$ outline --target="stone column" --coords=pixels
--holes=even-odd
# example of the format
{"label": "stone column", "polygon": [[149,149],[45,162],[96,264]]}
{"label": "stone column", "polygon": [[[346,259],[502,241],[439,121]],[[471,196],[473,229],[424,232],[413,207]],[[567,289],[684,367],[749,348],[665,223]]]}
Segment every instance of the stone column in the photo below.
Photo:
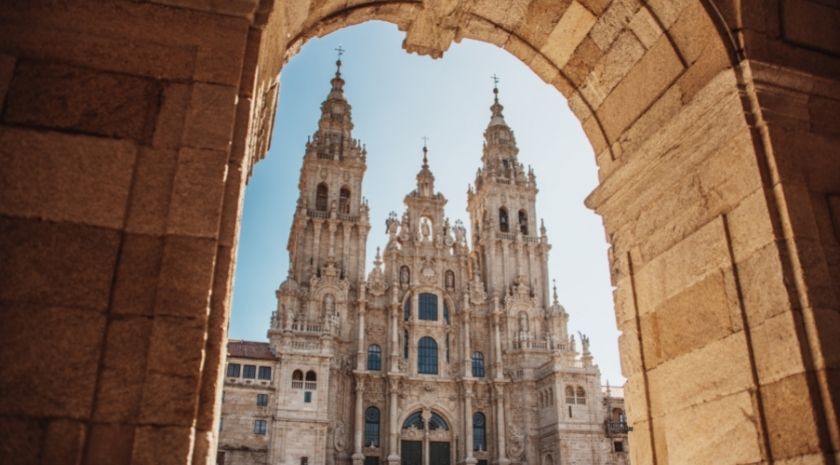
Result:
{"label": "stone column", "polygon": [[464,464],[474,464],[478,462],[473,455],[473,425],[472,418],[473,412],[472,405],[473,393],[472,382],[465,382],[463,386],[464,388],[464,437],[465,453]]}
{"label": "stone column", "polygon": [[498,458],[496,463],[500,465],[508,465],[510,462],[506,455],[506,435],[505,422],[504,399],[504,385],[498,382],[494,381],[492,385],[494,397],[494,404],[496,420],[496,430]]}
{"label": "stone column", "polygon": [[356,369],[360,371],[366,369],[366,363],[365,365],[366,343],[365,331],[366,325],[366,289],[364,281],[361,281],[359,288],[359,303],[357,341],[357,358]]}
{"label": "stone column", "polygon": [[492,236],[493,232],[488,232],[489,237],[484,240],[486,253],[486,274],[485,279],[488,287],[487,292],[491,293],[495,292],[496,288],[495,249],[495,240]]}
{"label": "stone column", "polygon": [[389,368],[389,372],[394,373],[399,372],[399,335],[398,337],[399,329],[399,307],[398,303],[392,303],[390,315],[390,345]]}
{"label": "stone column", "polygon": [[358,251],[356,255],[358,258],[358,274],[357,276],[359,280],[363,280],[365,276],[366,252],[366,242],[367,232],[369,229],[369,225],[362,225],[357,227],[358,233]]}
{"label": "stone column", "polygon": [[328,257],[333,258],[335,255],[335,239],[337,227],[337,221],[332,219],[328,222],[329,238]]}
{"label": "stone column", "polygon": [[[342,224],[342,255],[341,259],[342,269],[345,274],[347,278],[349,278],[350,272],[350,266],[349,259],[350,255],[349,250],[349,243],[352,224],[348,222]],[[363,278],[363,276],[359,276],[359,280]]]}
{"label": "stone column", "polygon": [[429,459],[430,461],[429,453],[430,455],[429,440],[429,422],[431,418],[431,411],[424,409],[422,415],[424,428],[423,426],[422,456],[422,461],[423,465],[430,465]]}
{"label": "stone column", "polygon": [[354,452],[352,456],[353,465],[362,465],[364,460],[364,456],[362,452],[363,443],[364,419],[363,395],[365,390],[363,375],[357,374],[356,379],[355,415],[354,430]]}
{"label": "stone column", "polygon": [[314,274],[315,272],[316,274],[319,267],[320,243],[320,233],[322,225],[322,221],[316,220],[313,223],[313,248],[311,256],[313,261],[312,264],[314,268],[310,271]]}
{"label": "stone column", "polygon": [[493,333],[493,347],[494,351],[493,356],[493,363],[494,379],[500,379],[503,377],[502,366],[502,356],[500,330],[500,320],[501,312],[499,308],[499,300],[497,295],[493,295],[493,311],[492,315]]}
{"label": "stone column", "polygon": [[463,351],[462,358],[465,366],[463,375],[466,377],[472,377],[471,368],[471,343],[470,310],[467,295],[464,296],[463,317]]}
{"label": "stone column", "polygon": [[509,259],[509,248],[512,244],[507,240],[503,239],[499,241],[500,244],[502,257],[501,258],[501,275],[502,281],[500,285],[500,291],[504,292],[507,286],[510,282]]}
{"label": "stone column", "polygon": [[399,378],[393,374],[388,376],[390,400],[388,405],[389,413],[389,454],[387,459],[388,465],[400,465],[400,457],[398,453],[398,438],[399,434],[398,415],[398,400]]}

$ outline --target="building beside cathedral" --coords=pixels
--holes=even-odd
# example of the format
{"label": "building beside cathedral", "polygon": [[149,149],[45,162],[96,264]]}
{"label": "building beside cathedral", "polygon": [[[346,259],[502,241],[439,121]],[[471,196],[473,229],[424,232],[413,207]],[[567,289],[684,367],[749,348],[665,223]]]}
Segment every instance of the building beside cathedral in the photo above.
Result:
{"label": "building beside cathedral", "polygon": [[218,460],[222,464],[321,465],[363,465],[536,464],[615,465],[628,463],[622,396],[604,389],[586,337],[568,333],[569,316],[550,288],[548,270],[549,244],[545,228],[537,222],[535,174],[521,165],[512,129],[506,124],[496,88],[480,166],[467,196],[471,238],[460,221],[451,222],[444,214],[445,196],[435,190],[435,179],[424,151],[415,189],[405,195],[405,211],[386,218],[387,242],[377,253],[371,273],[365,274],[366,239],[370,230],[368,206],[362,197],[362,183],[366,168],[366,150],[352,135],[351,107],[345,98],[339,63],[314,136],[307,142],[299,184],[300,193],[288,243],[290,273],[276,292],[277,310],[272,314],[267,342],[230,341],[224,390]]}

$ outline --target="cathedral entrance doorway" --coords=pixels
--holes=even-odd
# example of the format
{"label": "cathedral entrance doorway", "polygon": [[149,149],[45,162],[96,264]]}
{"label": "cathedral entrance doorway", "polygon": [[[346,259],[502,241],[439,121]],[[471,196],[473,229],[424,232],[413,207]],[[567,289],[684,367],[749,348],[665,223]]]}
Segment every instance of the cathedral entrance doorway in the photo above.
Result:
{"label": "cathedral entrance doorway", "polygon": [[413,413],[404,421],[401,432],[401,465],[448,465],[452,464],[451,437],[451,432],[448,422],[439,414],[431,410],[418,410]]}

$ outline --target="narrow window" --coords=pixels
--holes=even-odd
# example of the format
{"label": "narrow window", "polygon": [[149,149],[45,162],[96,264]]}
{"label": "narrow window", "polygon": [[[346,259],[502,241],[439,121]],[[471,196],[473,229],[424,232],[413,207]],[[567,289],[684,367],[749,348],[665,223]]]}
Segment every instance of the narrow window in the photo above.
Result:
{"label": "narrow window", "polygon": [[418,372],[422,374],[438,374],[438,364],[437,343],[432,337],[422,337],[418,343]]}
{"label": "narrow window", "polygon": [[254,433],[260,435],[265,435],[267,430],[267,424],[266,420],[261,420],[257,419],[259,420],[255,420],[254,427]]}
{"label": "narrow window", "polygon": [[311,370],[306,373],[305,380],[305,386],[304,386],[306,390],[316,390],[316,385],[317,377],[315,372]]}
{"label": "narrow window", "polygon": [[303,387],[303,374],[301,370],[294,370],[293,374],[292,375],[292,388],[298,389],[302,389]]}
{"label": "narrow window", "polygon": [[450,323],[450,317],[449,308],[447,303],[445,299],[444,300],[444,309],[443,314],[445,322],[448,324]]}
{"label": "narrow window", "polygon": [[380,441],[380,412],[378,408],[374,407],[367,407],[365,414],[365,418],[364,443],[365,447],[378,448]]}
{"label": "narrow window", "polygon": [[316,203],[315,208],[319,211],[327,211],[328,197],[328,188],[325,183],[321,183],[317,185],[316,194]]}
{"label": "narrow window", "polygon": [[472,377],[485,377],[485,372],[484,357],[482,352],[477,351],[472,353]]}
{"label": "narrow window", "polygon": [[272,370],[271,367],[264,366],[260,366],[258,372],[258,378],[262,380],[270,380],[271,378],[271,374]]}
{"label": "narrow window", "polygon": [[227,376],[230,377],[236,378],[240,377],[240,373],[241,365],[237,363],[229,363],[227,369]]}
{"label": "narrow window", "polygon": [[409,321],[411,317],[411,301],[412,299],[410,293],[406,298],[404,304],[404,321]]}
{"label": "narrow window", "polygon": [[364,460],[363,465],[380,465],[380,462],[379,457],[371,456],[366,456]]}
{"label": "narrow window", "polygon": [[307,403],[311,403],[312,401],[312,392],[310,391],[305,391],[304,394],[304,402]]}
{"label": "narrow window", "polygon": [[528,235],[528,225],[527,214],[524,210],[520,210],[518,213],[519,228],[522,235]]}
{"label": "narrow window", "polygon": [[309,465],[308,462],[308,457],[301,457],[300,461],[300,465]]}
{"label": "narrow window", "polygon": [[371,371],[381,371],[381,348],[378,344],[373,344],[368,347],[367,364],[367,369]]}
{"label": "narrow window", "polygon": [[342,187],[340,191],[339,204],[339,212],[345,214],[350,214],[350,190],[346,187]]}
{"label": "narrow window", "polygon": [[445,337],[445,354],[446,362],[449,363],[450,361],[450,346],[449,337],[447,334]]}
{"label": "narrow window", "polygon": [[509,233],[509,224],[508,213],[506,209],[503,207],[499,209],[499,223],[500,231],[504,233]]}
{"label": "narrow window", "polygon": [[255,379],[256,377],[256,366],[254,365],[244,365],[243,370],[243,378],[248,379]]}
{"label": "narrow window", "polygon": [[484,414],[480,412],[473,413],[473,451],[483,451],[487,450],[486,439],[486,419]]}
{"label": "narrow window", "polygon": [[403,347],[403,351],[404,359],[408,359],[409,355],[409,334],[408,330],[405,330],[404,332]]}
{"label": "narrow window", "polygon": [[624,448],[623,443],[622,441],[614,441],[613,446],[614,444],[614,452],[624,452]]}
{"label": "narrow window", "polygon": [[419,296],[419,305],[418,316],[420,320],[437,321],[438,317],[438,298],[436,294],[426,293],[421,293]]}
{"label": "narrow window", "polygon": [[268,394],[257,394],[256,405],[259,406],[267,406],[269,398]]}

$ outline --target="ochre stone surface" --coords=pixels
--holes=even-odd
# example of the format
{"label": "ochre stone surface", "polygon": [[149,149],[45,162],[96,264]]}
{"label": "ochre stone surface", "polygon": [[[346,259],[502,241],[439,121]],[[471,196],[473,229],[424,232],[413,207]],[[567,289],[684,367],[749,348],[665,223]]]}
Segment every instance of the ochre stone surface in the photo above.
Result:
{"label": "ochre stone surface", "polygon": [[[238,229],[245,180],[268,147],[281,67],[310,38],[372,19],[392,22],[407,32],[406,49],[440,57],[454,40],[468,37],[502,46],[566,96],[595,149],[600,184],[586,202],[602,216],[608,241],[627,390],[634,463],[728,463],[837,464],[840,448],[838,330],[840,259],[840,113],[838,5],[816,0],[519,0],[302,2],[286,0],[83,0],[63,3],[35,0],[0,5],[0,333],[0,463],[179,464],[213,462],[217,401]],[[171,324],[189,327],[182,341],[177,340]],[[720,428],[702,428],[697,416]]]}

